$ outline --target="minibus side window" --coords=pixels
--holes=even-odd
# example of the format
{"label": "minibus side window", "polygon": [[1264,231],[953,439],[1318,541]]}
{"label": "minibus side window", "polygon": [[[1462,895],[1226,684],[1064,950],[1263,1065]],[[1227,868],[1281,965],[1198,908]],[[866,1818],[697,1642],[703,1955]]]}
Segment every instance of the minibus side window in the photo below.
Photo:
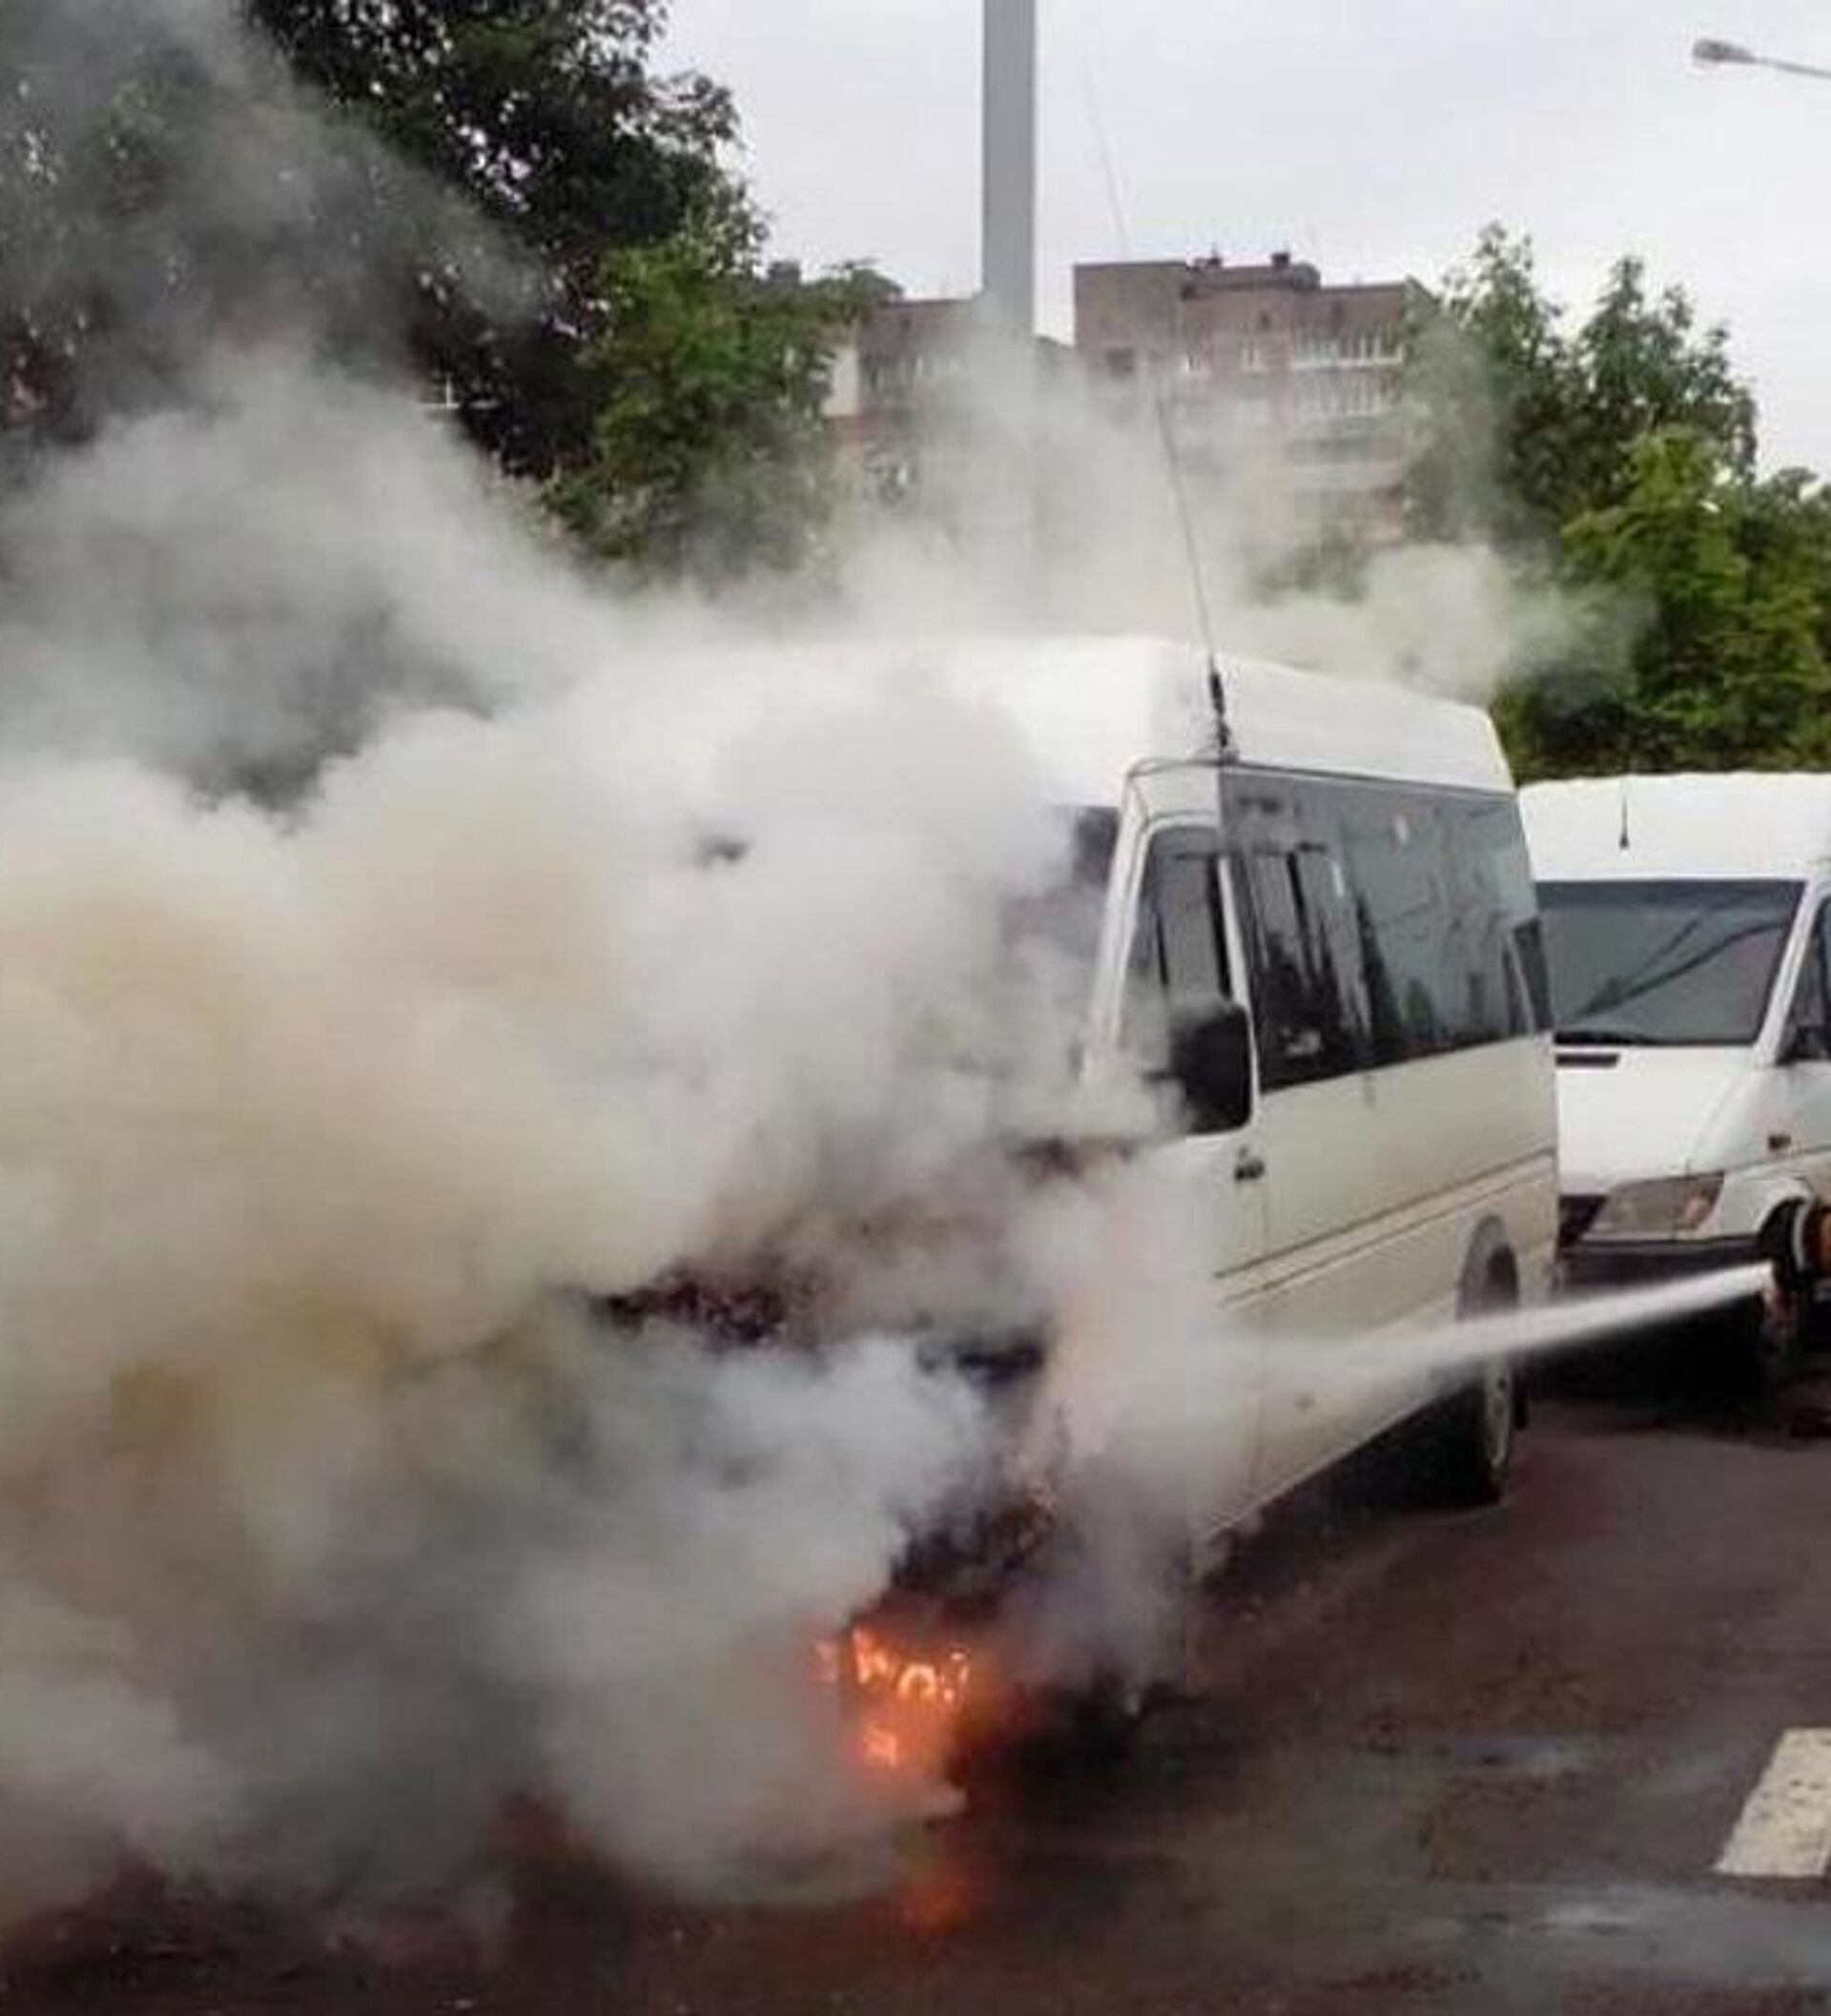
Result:
{"label": "minibus side window", "polygon": [[1262,1080],[1267,1089],[1319,1081],[1367,1068],[1389,1067],[1539,1033],[1551,1027],[1550,987],[1536,899],[1516,806],[1510,798],[1349,781],[1242,773],[1224,781],[1224,803],[1233,831],[1260,1038]]}
{"label": "minibus side window", "polygon": [[1353,899],[1344,864],[1332,793],[1327,789],[1257,777],[1232,781],[1223,788],[1235,842],[1235,864],[1251,970],[1262,1082],[1267,1091],[1324,1081],[1358,1072],[1367,1064],[1369,1009]]}
{"label": "minibus side window", "polygon": [[1510,800],[1446,801],[1442,808],[1453,902],[1449,952],[1460,998],[1456,1048],[1505,1040],[1549,1030],[1551,1021],[1549,977],[1529,857],[1515,805]]}
{"label": "minibus side window", "polygon": [[1346,821],[1348,856],[1356,897],[1372,1013],[1374,1061],[1383,1066],[1429,1057],[1455,1047],[1471,992],[1463,968],[1447,836],[1435,804],[1409,792],[1357,792]]}

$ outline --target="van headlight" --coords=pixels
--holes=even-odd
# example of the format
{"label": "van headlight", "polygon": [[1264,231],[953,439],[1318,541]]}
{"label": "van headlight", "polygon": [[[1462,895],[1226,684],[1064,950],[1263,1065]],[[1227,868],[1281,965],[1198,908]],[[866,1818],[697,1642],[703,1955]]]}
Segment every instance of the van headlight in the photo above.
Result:
{"label": "van headlight", "polygon": [[1609,1194],[1591,1229],[1591,1238],[1682,1237],[1697,1232],[1708,1222],[1718,1203],[1725,1182],[1722,1173],[1657,1180],[1620,1186]]}

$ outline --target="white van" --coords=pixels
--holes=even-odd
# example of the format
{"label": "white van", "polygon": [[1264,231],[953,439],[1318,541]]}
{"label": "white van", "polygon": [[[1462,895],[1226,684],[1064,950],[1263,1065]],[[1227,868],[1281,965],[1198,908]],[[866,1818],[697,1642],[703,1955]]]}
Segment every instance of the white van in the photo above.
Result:
{"label": "white van", "polygon": [[[1172,1626],[1188,1569],[1257,1510],[1387,1430],[1416,1416],[1443,1491],[1478,1503],[1501,1493],[1521,1412],[1512,1367],[1499,1358],[1447,1381],[1385,1343],[1550,1291],[1557,1246],[1556,1097],[1542,935],[1518,803],[1493,727],[1484,712],[1380,686],[1229,661],[1218,669],[1190,648],[1112,638],[768,652],[763,681],[736,679],[723,659],[706,688],[722,723],[694,736],[703,751],[791,681],[803,695],[848,706],[871,674],[956,693],[1016,730],[1045,804],[1074,828],[1060,889],[1039,902],[1084,969],[1083,1067],[1094,1081],[1142,1071],[1164,1088],[1162,1131],[1123,1145],[1189,1188],[1207,1240],[1214,1342],[1228,1352],[1228,1405],[1177,1466],[1179,1504],[1140,1506],[1146,1550],[1122,1549],[1129,1592],[1169,1571],[1159,1628]],[[1049,1423],[1048,1337],[957,1335],[943,1328],[933,1345],[983,1385],[1013,1431],[1010,1502],[978,1488],[911,1545],[883,1601],[828,1648],[827,1669],[863,1713],[905,1714],[896,1644],[920,1672],[919,1695],[960,1705],[933,1677],[1009,1606],[1018,1619],[1091,1531],[1070,1499],[1089,1482],[1077,1468],[1040,1479],[1026,1465],[1063,1454]],[[737,1309],[734,1343],[768,1342],[771,1300],[687,1278],[619,1305],[619,1321]],[[1089,1698],[1130,1711],[1145,1679],[1133,1632],[1100,1652],[1077,1616]],[[1116,1143],[1049,1143],[1041,1162],[1070,1170]]]}
{"label": "white van", "polygon": [[[895,677],[927,678],[1008,720],[1030,753],[1055,810],[1076,814],[1091,970],[1084,1053],[1089,1073],[1145,1065],[1182,1085],[1177,1135],[1147,1150],[1204,1196],[1218,1327],[1259,1338],[1261,1375],[1232,1410],[1197,1518],[1204,1537],[1219,1533],[1430,1401],[1444,1403],[1430,1426],[1440,1461],[1471,1497],[1499,1493],[1520,1412],[1512,1367],[1498,1362],[1448,1394],[1439,1380],[1344,1376],[1338,1347],[1385,1329],[1431,1327],[1481,1307],[1537,1298],[1549,1287],[1556,1246],[1555,1095],[1540,926],[1517,803],[1498,739],[1485,712],[1386,687],[1229,661],[1217,675],[1198,650],[1156,642],[1087,639],[959,644],[883,653]],[[859,651],[795,653],[795,676],[831,693],[857,681]]]}
{"label": "white van", "polygon": [[[1518,807],[1492,725],[1483,712],[1376,685],[1229,662],[1216,680],[1194,651],[1101,643],[1052,649],[1030,709],[1010,672],[997,682],[1040,743],[1077,743],[1077,801],[1117,813],[1091,1019],[1092,1054],[1121,1053],[1168,1021],[1186,1101],[1183,1137],[1154,1150],[1208,1195],[1217,1304],[1265,1340],[1260,1419],[1242,1423],[1231,1469],[1205,1508],[1216,1527],[1280,1494],[1435,1397],[1440,1386],[1358,1384],[1330,1377],[1334,1348],[1388,1327],[1421,1327],[1546,1291],[1556,1242],[1555,1100],[1542,941]],[[1461,1489],[1477,1499],[1499,1493],[1519,1412],[1511,1366],[1497,1362],[1447,1401],[1433,1428]]]}
{"label": "white van", "polygon": [[[1521,795],[1545,921],[1557,1026],[1563,1178],[1561,1226],[1567,1274],[1577,1284],[1601,1284],[1717,1266],[1754,1258],[1764,1230],[1788,1203],[1831,1192],[1831,958],[1824,910],[1831,895],[1831,776],[1737,774],[1594,779],[1534,787]],[[1781,1370],[1797,1350],[1811,1311],[1774,1303],[1757,1335],[1768,1370]]]}

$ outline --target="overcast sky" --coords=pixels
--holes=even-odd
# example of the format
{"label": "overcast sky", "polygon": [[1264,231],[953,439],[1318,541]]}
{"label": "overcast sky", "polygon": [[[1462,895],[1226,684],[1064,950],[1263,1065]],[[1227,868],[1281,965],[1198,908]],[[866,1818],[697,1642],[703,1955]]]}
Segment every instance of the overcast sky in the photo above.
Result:
{"label": "overcast sky", "polygon": [[[1754,380],[1763,406],[1764,461],[1831,468],[1831,84],[1748,71],[1697,72],[1687,52],[1702,32],[1831,67],[1830,0],[1043,0],[1041,287],[1045,326],[1068,335],[1072,262],[1120,256],[1122,238],[1101,171],[1091,100],[1112,141],[1132,253],[1142,257],[1222,252],[1244,260],[1285,245],[1323,266],[1326,278],[1440,278],[1491,217],[1532,232],[1554,292],[1581,302],[1620,251],[1643,251],[1656,278],[1682,280],[1707,316],[1730,321],[1738,362]],[[669,59],[705,70],[734,88],[746,124],[749,175],[775,223],[777,251],[818,265],[869,257],[916,293],[972,291],[977,278],[978,0],[676,0]]]}

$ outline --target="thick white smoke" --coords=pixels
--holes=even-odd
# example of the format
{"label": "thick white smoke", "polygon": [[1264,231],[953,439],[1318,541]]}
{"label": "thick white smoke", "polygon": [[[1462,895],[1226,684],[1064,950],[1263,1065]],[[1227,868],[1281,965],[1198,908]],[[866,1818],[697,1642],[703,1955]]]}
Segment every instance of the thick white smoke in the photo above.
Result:
{"label": "thick white smoke", "polygon": [[[998,345],[968,345],[917,409],[918,508],[888,512],[871,503],[854,522],[838,587],[853,627],[863,632],[1015,630],[1162,636],[1344,676],[1378,678],[1477,704],[1552,653],[1572,629],[1573,612],[1557,593],[1486,546],[1372,541],[1353,594],[1275,586],[1292,561],[1313,557],[1329,523],[1293,496],[1288,470],[1253,434],[1226,434],[1227,414],[1185,410],[1179,385],[1102,384],[1065,365],[1026,372]],[[1154,400],[1162,397],[1179,451],[1173,467]]]}
{"label": "thick white smoke", "polygon": [[[511,535],[493,540],[466,473],[411,431],[425,424],[331,381],[265,380],[273,397],[107,440],[49,498],[30,646],[59,691],[85,666],[101,720],[135,745],[196,644],[216,652],[182,744],[293,678],[308,614],[372,601],[483,691],[535,693],[491,716],[405,710],[285,815],[199,798],[140,761],[54,754],[42,713],[24,717],[0,796],[0,1677],[12,1728],[0,1841],[20,1868],[90,1871],[124,1846],[169,1865],[364,1901],[472,1874],[504,1799],[534,1794],[607,1852],[690,1883],[859,1825],[864,1807],[807,1665],[813,1639],[880,1594],[897,1557],[988,1454],[978,1405],[952,1376],[920,1368],[910,1329],[1039,1315],[1045,1286],[1000,1247],[1023,1188],[992,1150],[1066,1115],[1070,1033],[1046,959],[1013,964],[1001,926],[1009,904],[1058,874],[1060,841],[1021,748],[904,660],[809,687],[796,662],[668,657]],[[690,1333],[611,1334],[586,1298],[627,1295],[682,1266],[808,1273],[845,1320],[818,1356],[718,1357]],[[305,413],[361,412],[366,451],[332,503],[308,454],[268,505],[195,520]],[[65,593],[113,543],[140,476],[175,458],[191,495],[161,538],[141,519],[142,572],[98,599]],[[865,1236],[933,1208],[953,1184],[953,1223]],[[109,712],[111,690],[152,697],[149,715]],[[559,688],[557,645],[595,675]],[[365,472],[415,512],[375,509]],[[238,651],[249,691],[222,700]]]}
{"label": "thick white smoke", "polygon": [[517,498],[400,393],[310,367],[296,351],[280,348],[220,356],[199,373],[195,401],[116,429],[96,446],[51,460],[37,482],[0,504],[0,546],[10,569],[0,639],[8,669],[0,718],[6,747],[73,753],[131,753],[210,784],[249,775],[289,785],[328,751],[360,744],[396,707],[437,702],[480,707],[569,684],[604,647],[606,615],[520,525]]}

